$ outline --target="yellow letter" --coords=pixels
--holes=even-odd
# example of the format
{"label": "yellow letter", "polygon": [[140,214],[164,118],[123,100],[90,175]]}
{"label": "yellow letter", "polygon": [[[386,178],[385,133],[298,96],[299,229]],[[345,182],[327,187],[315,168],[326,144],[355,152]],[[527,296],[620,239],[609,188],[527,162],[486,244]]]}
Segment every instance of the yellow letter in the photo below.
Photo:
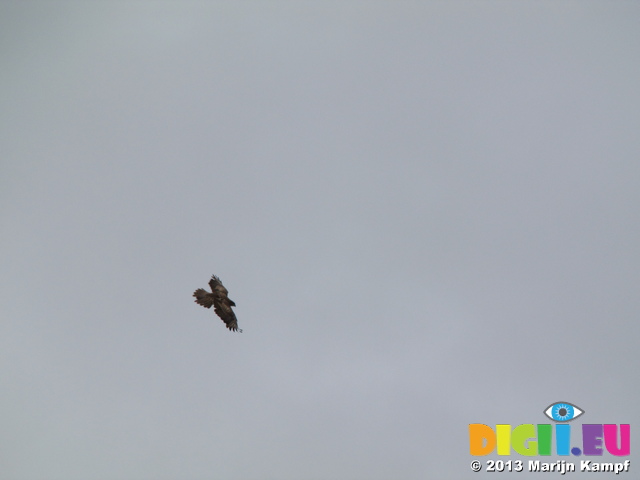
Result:
{"label": "yellow letter", "polygon": [[504,424],[502,425],[496,425],[497,443],[497,455],[510,455],[511,452],[510,445],[511,424]]}

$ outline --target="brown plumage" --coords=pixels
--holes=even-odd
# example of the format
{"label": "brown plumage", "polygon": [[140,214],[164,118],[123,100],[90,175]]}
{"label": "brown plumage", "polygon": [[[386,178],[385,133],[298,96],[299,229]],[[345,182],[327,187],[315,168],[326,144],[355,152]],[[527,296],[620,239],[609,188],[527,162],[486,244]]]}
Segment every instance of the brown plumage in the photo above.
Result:
{"label": "brown plumage", "polygon": [[209,283],[213,293],[208,292],[203,289],[198,289],[192,294],[196,298],[195,302],[206,308],[214,307],[214,311],[223,321],[229,330],[243,332],[238,327],[237,319],[234,312],[231,307],[235,306],[235,302],[228,298],[228,291],[217,276],[213,275]]}

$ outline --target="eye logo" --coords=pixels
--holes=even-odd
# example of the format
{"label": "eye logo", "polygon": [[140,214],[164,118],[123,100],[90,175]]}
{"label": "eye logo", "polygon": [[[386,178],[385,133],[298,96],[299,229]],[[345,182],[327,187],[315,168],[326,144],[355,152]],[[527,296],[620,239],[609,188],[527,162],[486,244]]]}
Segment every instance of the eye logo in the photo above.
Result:
{"label": "eye logo", "polygon": [[552,404],[546,408],[544,412],[546,416],[553,420],[557,422],[568,422],[573,420],[584,414],[584,411],[578,408],[577,406],[567,402],[558,402]]}

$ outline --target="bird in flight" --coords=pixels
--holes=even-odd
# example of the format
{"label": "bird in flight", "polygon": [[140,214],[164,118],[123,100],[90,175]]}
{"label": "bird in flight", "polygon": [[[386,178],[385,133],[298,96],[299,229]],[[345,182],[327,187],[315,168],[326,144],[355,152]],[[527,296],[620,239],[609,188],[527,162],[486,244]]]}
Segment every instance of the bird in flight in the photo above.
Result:
{"label": "bird in flight", "polygon": [[239,329],[237,319],[234,312],[231,307],[236,306],[235,302],[228,297],[228,291],[217,276],[213,275],[209,283],[212,293],[200,288],[194,291],[193,295],[196,299],[195,302],[206,308],[214,307],[214,311],[222,320],[226,325],[229,330],[242,332],[242,329]]}

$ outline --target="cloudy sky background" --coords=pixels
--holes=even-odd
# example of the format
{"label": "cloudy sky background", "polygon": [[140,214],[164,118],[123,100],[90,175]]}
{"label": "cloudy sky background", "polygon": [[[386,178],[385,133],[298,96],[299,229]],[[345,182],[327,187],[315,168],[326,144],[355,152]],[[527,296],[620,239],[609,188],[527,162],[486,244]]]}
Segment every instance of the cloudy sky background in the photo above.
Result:
{"label": "cloudy sky background", "polygon": [[[0,239],[2,274],[0,278],[0,471],[10,480],[295,479],[453,479],[490,477],[469,470],[468,423],[550,423],[541,412],[553,401],[570,401],[585,410],[584,423],[632,423],[632,454],[639,429],[640,199],[640,4],[633,2],[68,2],[4,2],[0,6]],[[219,274],[234,300],[242,334],[230,333],[213,313],[194,304],[191,293]]]}

